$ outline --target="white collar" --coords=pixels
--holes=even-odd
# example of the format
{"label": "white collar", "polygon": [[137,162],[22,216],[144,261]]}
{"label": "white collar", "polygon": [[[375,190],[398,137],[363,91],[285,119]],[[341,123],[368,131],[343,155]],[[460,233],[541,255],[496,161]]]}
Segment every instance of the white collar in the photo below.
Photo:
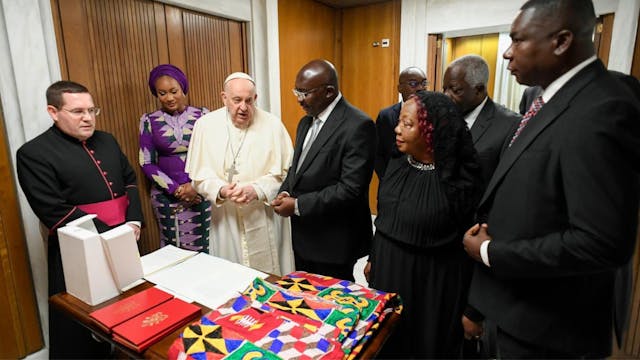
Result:
{"label": "white collar", "polygon": [[338,102],[342,97],[341,93],[339,92],[335,99],[319,114],[315,117],[318,118],[323,123],[327,120],[333,110],[336,106]]}
{"label": "white collar", "polygon": [[541,95],[545,103],[549,102],[549,101],[565,84],[581,70],[593,62],[598,58],[594,55],[580,63],[556,79],[550,84],[547,87]]}
{"label": "white collar", "polygon": [[464,121],[467,123],[469,130],[476,120],[478,116],[487,102],[488,96],[485,96],[484,100],[476,107],[464,117]]}

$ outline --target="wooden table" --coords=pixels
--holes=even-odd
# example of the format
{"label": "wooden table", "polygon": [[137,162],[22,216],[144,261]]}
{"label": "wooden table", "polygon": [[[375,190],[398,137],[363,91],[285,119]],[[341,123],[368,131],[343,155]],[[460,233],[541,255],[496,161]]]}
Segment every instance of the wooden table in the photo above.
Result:
{"label": "wooden table", "polygon": [[[52,296],[48,299],[51,305],[60,310],[85,327],[90,330],[98,337],[115,345],[121,355],[131,358],[165,359],[169,348],[173,342],[182,332],[186,326],[179,329],[172,333],[153,345],[142,353],[138,353],[114,341],[111,336],[100,328],[89,315],[92,312],[107,305],[123,299],[141,291],[154,286],[152,283],[146,282],[120,295],[97,306],[91,306],[71,295],[64,292]],[[383,322],[378,330],[369,340],[358,357],[364,359],[375,358],[384,343],[393,330],[399,318],[396,313],[391,313]],[[208,313],[211,309],[198,304],[202,309],[200,316]],[[273,282],[279,279],[274,276],[270,276],[265,280]],[[192,322],[198,319],[198,317],[194,317]]]}

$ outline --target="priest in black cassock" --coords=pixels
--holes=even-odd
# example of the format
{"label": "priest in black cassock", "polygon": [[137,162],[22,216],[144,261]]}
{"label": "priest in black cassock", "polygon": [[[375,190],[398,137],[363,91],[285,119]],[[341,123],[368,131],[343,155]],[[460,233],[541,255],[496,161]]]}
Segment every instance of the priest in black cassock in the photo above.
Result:
{"label": "priest in black cassock", "polygon": [[[102,232],[127,222],[134,230],[138,239],[143,219],[135,174],[113,135],[95,129],[96,117],[100,112],[87,88],[82,85],[68,81],[58,81],[47,88],[47,110],[54,123],[48,130],[23,145],[17,152],[17,171],[20,184],[32,209],[49,231],[48,242],[48,276],[49,296],[65,290],[65,284],[57,232],[58,228],[89,213],[98,214],[94,221],[98,231]],[[109,355],[110,345],[92,340],[89,332],[54,309],[49,307],[49,358],[103,358]]]}

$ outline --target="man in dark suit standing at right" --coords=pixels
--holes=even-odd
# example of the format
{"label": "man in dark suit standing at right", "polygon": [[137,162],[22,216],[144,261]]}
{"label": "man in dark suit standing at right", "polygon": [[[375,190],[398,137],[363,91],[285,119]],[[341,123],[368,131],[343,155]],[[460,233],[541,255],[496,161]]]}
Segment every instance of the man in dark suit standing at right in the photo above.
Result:
{"label": "man in dark suit standing at right", "polygon": [[280,188],[281,192],[272,204],[279,215],[291,217],[292,238],[296,269],[353,281],[353,268],[358,258],[368,254],[372,235],[372,225],[368,199],[369,185],[373,171],[376,142],[375,125],[368,116],[348,103],[342,96],[339,90],[337,73],[333,65],[325,60],[313,60],[301,68],[296,77],[294,94],[307,115],[300,120],[297,130],[292,165]]}
{"label": "man in dark suit standing at right", "polygon": [[485,60],[477,55],[466,55],[455,60],[449,65],[444,74],[443,81],[443,92],[454,101],[462,113],[471,133],[476,150],[481,164],[484,183],[486,187],[496,167],[503,151],[520,120],[520,116],[501,105],[494,103],[488,95],[487,86],[489,75],[489,69]]}
{"label": "man in dark suit standing at right", "polygon": [[[632,290],[633,271],[632,260],[622,266],[616,271],[614,287],[614,333],[619,347],[622,347],[623,336],[629,321]],[[609,69],[610,74],[619,80],[630,90],[637,100],[640,100],[640,82],[633,76]],[[541,94],[544,90],[539,86],[533,86],[525,89],[522,96],[520,104],[520,113],[524,115],[533,102],[535,98]]]}
{"label": "man in dark suit standing at right", "polygon": [[499,163],[480,203],[479,212],[487,215],[487,223],[474,225],[464,236],[463,244],[468,254],[477,261],[469,296],[469,303],[497,326],[498,357],[505,358],[604,358],[612,353],[612,316],[614,275],[617,268],[627,263],[633,254],[638,218],[640,158],[640,109],[632,94],[608,72],[595,55],[592,37],[596,17],[591,0],[530,0],[522,6],[511,27],[512,43],[503,56],[509,60],[509,69],[520,84],[541,86],[543,91],[523,118]]}
{"label": "man in dark suit standing at right", "polygon": [[380,110],[376,120],[377,138],[377,144],[375,162],[375,171],[379,178],[382,179],[390,158],[402,155],[402,153],[397,149],[395,129],[398,123],[402,103],[418,91],[426,89],[427,81],[424,71],[417,67],[409,67],[400,72],[397,88],[402,97],[402,101]]}

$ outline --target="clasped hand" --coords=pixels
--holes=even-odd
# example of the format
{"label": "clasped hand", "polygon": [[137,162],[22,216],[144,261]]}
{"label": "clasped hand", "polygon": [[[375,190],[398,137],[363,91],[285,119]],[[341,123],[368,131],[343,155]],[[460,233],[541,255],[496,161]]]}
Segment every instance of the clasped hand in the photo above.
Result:
{"label": "clasped hand", "polygon": [[289,217],[293,215],[295,211],[295,198],[291,197],[288,193],[284,192],[278,194],[276,198],[270,204],[273,208],[275,213],[283,217]]}
{"label": "clasped hand", "polygon": [[463,244],[464,248],[468,255],[477,261],[482,262],[482,259],[480,253],[480,249],[483,242],[487,240],[491,240],[491,237],[488,233],[488,225],[485,223],[481,224],[476,224],[469,229],[464,235],[463,240]]}
{"label": "clasped hand", "polygon": [[479,339],[482,335],[484,331],[482,322],[475,322],[468,318],[467,316],[463,315],[462,318],[462,322],[464,333],[464,338],[468,340],[473,339]]}
{"label": "clasped hand", "polygon": [[240,186],[236,183],[233,183],[222,186],[220,189],[220,197],[226,200],[231,201],[239,205],[244,205],[249,203],[254,200],[258,199],[257,193],[252,185]]}
{"label": "clasped hand", "polygon": [[202,201],[202,197],[198,194],[194,187],[189,183],[185,183],[180,185],[176,191],[174,192],[174,196],[183,202],[189,205],[198,204]]}

